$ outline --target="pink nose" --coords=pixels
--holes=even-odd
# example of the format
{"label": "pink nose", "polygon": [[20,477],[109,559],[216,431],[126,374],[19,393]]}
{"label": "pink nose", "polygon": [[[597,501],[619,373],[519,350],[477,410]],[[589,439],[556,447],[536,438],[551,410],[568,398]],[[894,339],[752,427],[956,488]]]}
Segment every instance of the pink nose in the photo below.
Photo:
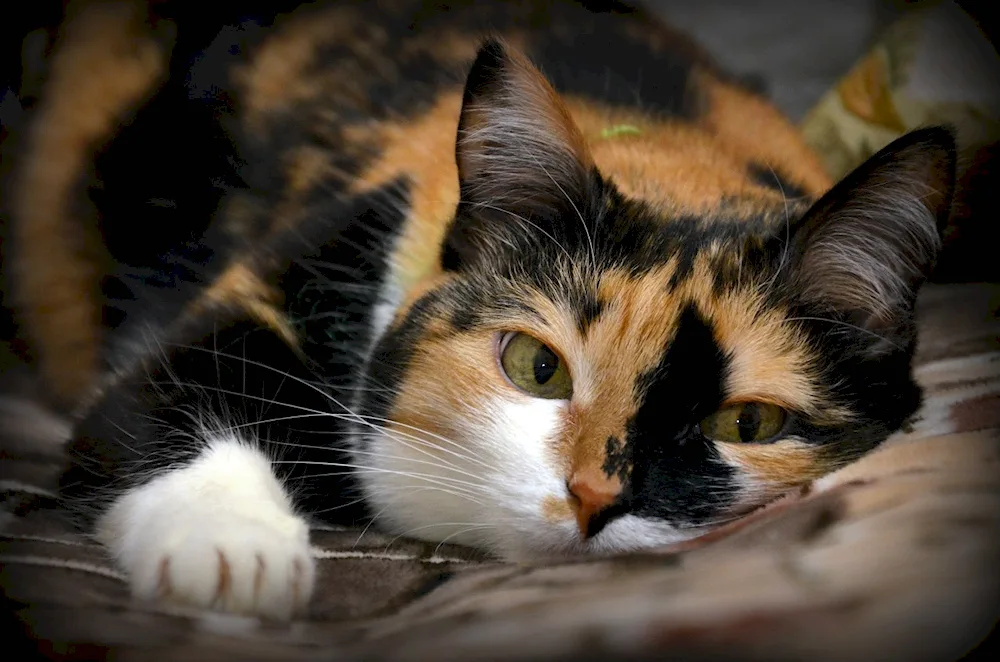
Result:
{"label": "pink nose", "polygon": [[568,483],[570,494],[570,503],[575,513],[579,529],[582,537],[586,538],[592,533],[595,517],[615,502],[621,492],[621,484],[615,479],[609,479],[602,471],[585,469],[574,472]]}

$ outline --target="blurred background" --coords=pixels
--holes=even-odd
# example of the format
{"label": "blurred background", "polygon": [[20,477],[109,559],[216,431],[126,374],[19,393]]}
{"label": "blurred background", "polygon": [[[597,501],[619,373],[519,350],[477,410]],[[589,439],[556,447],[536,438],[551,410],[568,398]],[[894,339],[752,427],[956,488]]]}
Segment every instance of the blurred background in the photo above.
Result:
{"label": "blurred background", "polygon": [[[675,25],[692,33],[727,66],[737,72],[757,76],[767,87],[776,104],[795,119],[800,119],[820,97],[872,44],[887,26],[906,13],[930,5],[942,4],[940,0],[647,0],[639,3],[655,8]],[[23,36],[39,27],[56,25],[62,12],[63,0],[33,0],[17,4],[15,12],[12,3],[6,3],[0,22],[0,88],[13,87],[18,76]],[[970,14],[981,19],[987,15],[991,2],[957,2]],[[246,4],[260,4],[260,0],[252,0]]]}
{"label": "blurred background", "polygon": [[794,120],[800,120],[820,98],[867,50],[890,24],[909,10],[932,3],[895,0],[810,0],[803,2],[790,2],[786,0],[651,0],[645,4],[657,8],[672,24],[691,33],[730,70],[758,78],[773,101]]}

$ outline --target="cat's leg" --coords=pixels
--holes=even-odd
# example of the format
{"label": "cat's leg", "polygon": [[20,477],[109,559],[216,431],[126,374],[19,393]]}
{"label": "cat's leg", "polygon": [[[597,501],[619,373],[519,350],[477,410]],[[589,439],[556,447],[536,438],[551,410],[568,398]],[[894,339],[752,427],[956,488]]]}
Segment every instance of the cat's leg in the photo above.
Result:
{"label": "cat's leg", "polygon": [[75,512],[81,514],[127,575],[135,597],[286,619],[306,607],[313,589],[315,563],[310,551],[309,528],[302,509],[308,495],[317,496],[317,483],[310,483],[309,469],[339,460],[331,443],[329,398],[309,380],[316,380],[278,335],[243,321],[184,344],[171,345],[155,339],[147,343],[151,350],[134,368],[110,386],[82,424],[70,449],[75,462],[63,479],[63,492]]}

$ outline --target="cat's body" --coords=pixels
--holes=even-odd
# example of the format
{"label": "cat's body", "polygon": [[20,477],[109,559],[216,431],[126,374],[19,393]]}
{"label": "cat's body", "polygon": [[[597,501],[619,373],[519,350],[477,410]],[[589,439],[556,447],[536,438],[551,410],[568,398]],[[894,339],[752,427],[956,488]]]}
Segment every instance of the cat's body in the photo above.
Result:
{"label": "cat's body", "polygon": [[[468,3],[443,11],[413,0],[381,3],[317,3],[261,25],[221,28],[162,4],[152,30],[115,4],[83,10],[52,59],[38,107],[18,142],[6,207],[14,240],[6,251],[22,319],[40,357],[75,370],[61,396],[84,401],[63,491],[129,573],[135,594],[285,617],[308,599],[313,578],[306,517],[369,518],[399,534],[478,546],[505,558],[627,550],[687,539],[858,457],[899,428],[920,402],[909,368],[914,339],[911,303],[937,252],[937,223],[947,212],[954,175],[950,134],[933,129],[899,141],[823,197],[831,183],[789,123],[767,103],[723,74],[695,47],[646,15],[617,5],[598,13],[569,2]],[[117,327],[97,344],[95,324],[86,302],[97,279],[75,267],[75,254],[39,269],[61,249],[46,231],[79,223],[79,190],[93,178],[102,188],[91,196],[115,274],[105,292],[129,283],[136,302],[107,304],[104,317]],[[82,83],[120,56],[110,35],[131,31],[132,55],[113,86]],[[73,106],[103,121],[65,120],[89,139],[43,130]],[[77,171],[54,173],[49,160],[61,147],[75,155]],[[168,68],[164,45],[177,42]]]}

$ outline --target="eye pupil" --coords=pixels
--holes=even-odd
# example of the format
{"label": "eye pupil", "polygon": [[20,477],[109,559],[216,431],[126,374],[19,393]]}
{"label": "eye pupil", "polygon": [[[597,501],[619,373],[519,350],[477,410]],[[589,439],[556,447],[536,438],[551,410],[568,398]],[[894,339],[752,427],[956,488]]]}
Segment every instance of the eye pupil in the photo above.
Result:
{"label": "eye pupil", "polygon": [[788,411],[781,407],[767,402],[751,401],[752,402],[735,403],[720,409],[700,422],[699,429],[702,435],[711,440],[730,443],[765,443],[773,440],[782,433],[789,416]]}
{"label": "eye pupil", "polygon": [[570,399],[573,391],[571,377],[566,365],[555,351],[538,339],[520,332],[510,332],[498,342],[500,365],[507,379],[514,386],[528,395],[539,398],[565,400]]}
{"label": "eye pupil", "polygon": [[761,415],[757,403],[746,403],[740,412],[737,423],[740,439],[745,442],[754,441],[760,428],[761,420]]}
{"label": "eye pupil", "polygon": [[553,376],[556,372],[559,366],[559,359],[547,346],[542,345],[535,354],[533,362],[533,372],[535,381],[541,385],[546,384]]}

